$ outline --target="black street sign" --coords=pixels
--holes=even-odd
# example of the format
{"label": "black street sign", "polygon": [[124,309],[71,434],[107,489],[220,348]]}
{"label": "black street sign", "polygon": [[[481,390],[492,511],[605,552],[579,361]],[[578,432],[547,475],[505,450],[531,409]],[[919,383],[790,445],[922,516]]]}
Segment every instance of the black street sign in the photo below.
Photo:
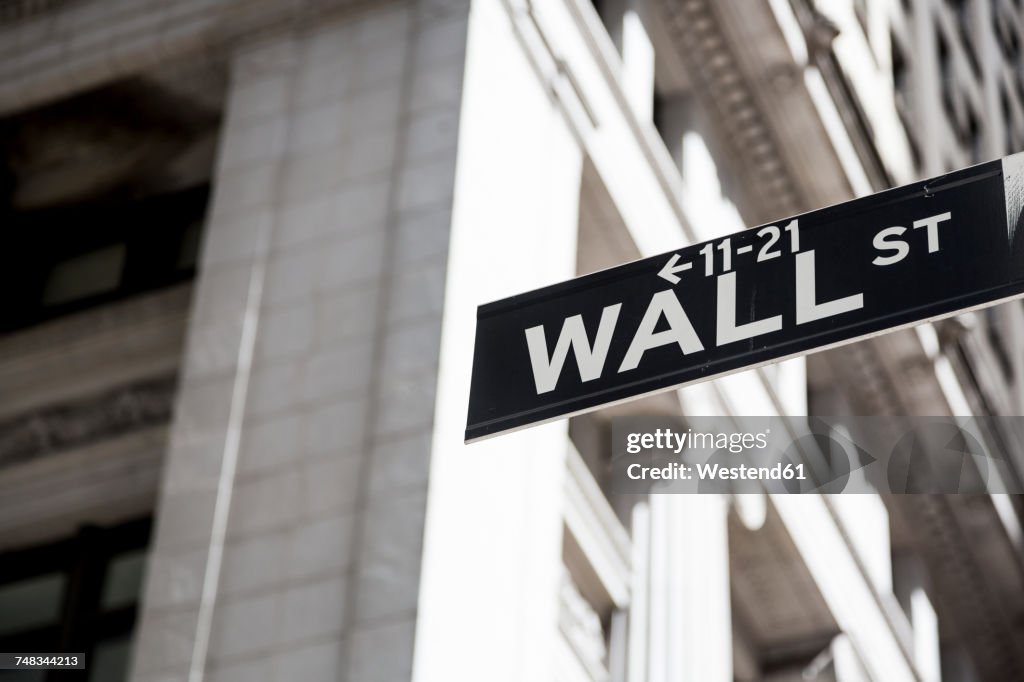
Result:
{"label": "black street sign", "polygon": [[1024,191],[1024,153],[670,252],[478,307],[466,442],[799,355],[992,304],[1024,294],[1024,236],[1020,228]]}

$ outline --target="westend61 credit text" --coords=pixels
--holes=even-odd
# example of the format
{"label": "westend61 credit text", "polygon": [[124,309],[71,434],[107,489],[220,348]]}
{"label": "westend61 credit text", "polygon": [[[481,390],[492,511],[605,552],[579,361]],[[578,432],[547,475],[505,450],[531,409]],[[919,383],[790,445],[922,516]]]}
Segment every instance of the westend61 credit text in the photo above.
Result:
{"label": "westend61 credit text", "polygon": [[1024,445],[1024,418],[989,418],[984,421],[975,418],[907,417],[900,428],[883,429],[879,417],[665,417],[647,416],[612,418],[611,468],[613,489],[622,493],[891,493],[1021,493],[1021,484],[1008,474],[1007,463],[987,450],[985,434],[996,428],[1007,438]]}
{"label": "westend61 credit text", "polygon": [[[805,465],[779,462],[766,466],[752,466],[745,463],[729,466],[717,462],[707,461],[690,464],[683,462],[669,462],[662,465],[633,462],[626,466],[626,475],[632,480],[762,480],[806,480]],[[669,428],[659,428],[651,432],[630,432],[626,438],[627,453],[635,455],[648,450],[669,451],[676,455],[691,450],[701,450],[739,454],[751,449],[763,450],[767,448],[770,430],[756,433],[725,432],[702,432],[689,429],[680,433]]]}

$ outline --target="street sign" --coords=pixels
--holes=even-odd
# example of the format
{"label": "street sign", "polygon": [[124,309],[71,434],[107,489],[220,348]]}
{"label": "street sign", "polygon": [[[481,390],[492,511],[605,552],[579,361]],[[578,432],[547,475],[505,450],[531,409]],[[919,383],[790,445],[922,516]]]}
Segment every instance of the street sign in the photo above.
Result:
{"label": "street sign", "polygon": [[466,442],[586,411],[993,304],[1024,294],[1024,238],[1021,215],[1024,204],[1024,153],[847,202],[481,306],[478,311]]}

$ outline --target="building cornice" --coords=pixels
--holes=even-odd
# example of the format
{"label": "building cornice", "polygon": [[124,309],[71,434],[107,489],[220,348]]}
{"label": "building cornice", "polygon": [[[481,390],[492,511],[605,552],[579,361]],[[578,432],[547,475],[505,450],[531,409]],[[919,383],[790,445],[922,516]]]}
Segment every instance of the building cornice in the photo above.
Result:
{"label": "building cornice", "polygon": [[[302,2],[268,2],[261,0],[142,0],[130,3],[113,3],[102,0],[23,0],[12,2],[5,20],[0,20],[0,114],[13,113],[178,61],[193,59],[220,59],[237,46],[272,33],[321,25],[333,15],[379,4],[365,0],[306,0]],[[424,12],[442,13],[452,10],[442,5]]]}
{"label": "building cornice", "polygon": [[747,79],[715,13],[714,3],[703,0],[657,0],[659,14],[665,21],[665,27],[679,55],[688,68],[702,99],[708,102],[730,150],[749,179],[759,207],[758,218],[767,219],[799,213],[809,208],[808,201],[787,166],[776,135],[766,124],[766,118],[754,90]]}

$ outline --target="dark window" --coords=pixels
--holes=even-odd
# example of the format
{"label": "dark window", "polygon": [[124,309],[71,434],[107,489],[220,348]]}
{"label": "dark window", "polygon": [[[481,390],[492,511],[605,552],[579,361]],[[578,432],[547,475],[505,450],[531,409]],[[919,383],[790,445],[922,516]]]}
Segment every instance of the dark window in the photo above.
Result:
{"label": "dark window", "polygon": [[1020,39],[1016,29],[1011,18],[1007,17],[1005,12],[995,7],[992,14],[993,24],[993,29],[997,37],[998,42],[1005,57],[1012,62],[1016,62],[1020,54]]}
{"label": "dark window", "polygon": [[679,93],[667,95],[657,88],[655,88],[652,110],[652,121],[661,139],[675,163],[678,170],[682,171],[685,151],[683,145],[683,138],[685,134],[692,126],[690,105],[685,95]]}
{"label": "dark window", "polygon": [[955,126],[957,121],[955,97],[956,93],[956,84],[953,72],[949,45],[940,28],[936,27],[937,47],[940,75],[940,84],[943,107],[951,124]]}
{"label": "dark window", "polygon": [[1012,382],[1013,374],[1013,364],[1009,353],[1007,347],[999,330],[998,321],[998,313],[993,309],[986,310],[986,335],[1000,369],[1007,380]]}
{"label": "dark window", "polygon": [[892,62],[892,73],[897,106],[903,114],[909,118],[911,108],[910,103],[910,85],[908,65],[902,49],[895,38],[890,35]]}
{"label": "dark window", "polygon": [[674,157],[677,151],[676,147],[680,144],[680,139],[672,139],[677,135],[681,135],[679,122],[676,118],[677,110],[669,106],[669,100],[655,87],[652,106],[652,121],[662,140]]}
{"label": "dark window", "polygon": [[963,143],[970,155],[971,163],[979,163],[983,157],[983,151],[982,136],[977,116],[972,109],[968,108],[966,122],[963,128]]}
{"label": "dark window", "polygon": [[1008,93],[1004,85],[1000,85],[1000,102],[1004,128],[1004,134],[1005,154],[1008,155],[1014,153],[1017,144],[1015,139],[1014,130],[1014,121]]}
{"label": "dark window", "polygon": [[892,66],[892,71],[897,112],[907,135],[912,160],[915,169],[920,169],[922,164],[921,152],[915,137],[915,128],[913,124],[912,103],[910,88],[909,68],[903,51],[895,37],[890,35]]}
{"label": "dark window", "polygon": [[109,528],[85,527],[75,536],[56,543],[0,554],[0,652],[85,653],[86,673],[66,671],[36,671],[28,674],[0,671],[0,679],[4,682],[29,679],[50,682],[63,679],[116,681],[127,679],[131,637],[135,625],[150,533],[150,519],[144,519]]}
{"label": "dark window", "polygon": [[915,170],[921,169],[923,161],[920,147],[915,136],[911,130],[907,128],[907,138],[912,162]]}
{"label": "dark window", "polygon": [[221,68],[203,68],[201,73],[180,74],[189,87],[175,87],[170,80],[138,76],[0,118],[0,262],[3,313],[0,334],[65,314],[192,278],[214,162],[214,143],[220,126]]}
{"label": "dark window", "polygon": [[949,0],[955,15],[958,34],[969,62],[975,74],[980,76],[980,65],[973,38],[973,23],[971,11],[971,0]]}
{"label": "dark window", "polygon": [[1018,101],[1024,101],[1024,67],[1013,69],[1015,77],[1014,83],[1015,89],[1017,95]]}
{"label": "dark window", "polygon": [[190,279],[194,275],[198,245],[208,197],[208,185],[124,202],[108,203],[100,202],[14,213],[8,217],[0,259],[4,314],[0,320],[0,332],[8,332],[68,313]]}

